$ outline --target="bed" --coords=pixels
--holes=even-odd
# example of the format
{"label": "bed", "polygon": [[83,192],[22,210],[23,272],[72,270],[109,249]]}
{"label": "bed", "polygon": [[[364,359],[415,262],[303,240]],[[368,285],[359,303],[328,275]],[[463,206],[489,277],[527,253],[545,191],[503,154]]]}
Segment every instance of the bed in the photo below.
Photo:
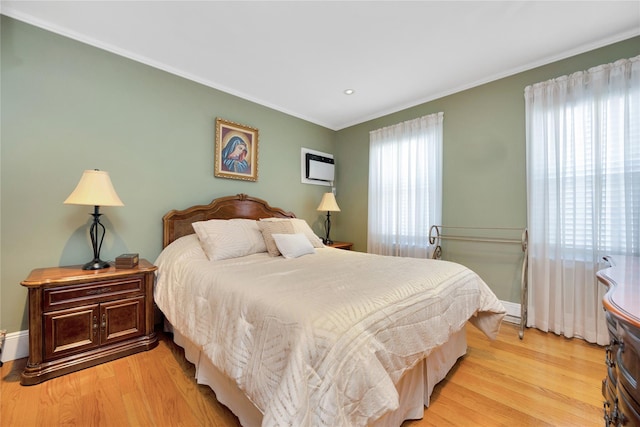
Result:
{"label": "bed", "polygon": [[304,220],[261,199],[241,194],[213,200],[210,204],[170,211],[163,218],[163,250],[156,261],[158,268],[154,297],[177,344],[184,348],[186,358],[196,366],[196,382],[212,387],[218,400],[229,408],[244,426],[399,426],[404,420],[422,418],[433,388],[466,352],[465,326],[468,321],[483,331],[489,339],[495,339],[506,310],[480,277],[466,268],[446,261],[388,257],[325,247]]}

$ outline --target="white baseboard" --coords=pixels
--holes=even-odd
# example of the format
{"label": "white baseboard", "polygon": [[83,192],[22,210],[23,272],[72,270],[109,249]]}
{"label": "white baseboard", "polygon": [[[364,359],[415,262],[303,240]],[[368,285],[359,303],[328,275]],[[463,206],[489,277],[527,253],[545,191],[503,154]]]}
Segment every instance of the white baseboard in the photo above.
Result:
{"label": "white baseboard", "polygon": [[[29,347],[28,330],[24,330],[7,334],[2,347],[1,361],[6,362],[21,358],[28,357],[29,353]],[[507,312],[507,314],[504,319],[506,322],[518,324],[520,323],[521,311],[521,305],[516,303],[505,301],[501,301]]]}
{"label": "white baseboard", "polygon": [[2,345],[1,361],[6,362],[21,358],[28,357],[29,353],[29,337],[28,330],[7,333],[3,344]]}
{"label": "white baseboard", "polygon": [[520,324],[521,316],[521,304],[505,301],[501,301],[507,312],[506,317],[505,315],[504,321],[511,323]]}

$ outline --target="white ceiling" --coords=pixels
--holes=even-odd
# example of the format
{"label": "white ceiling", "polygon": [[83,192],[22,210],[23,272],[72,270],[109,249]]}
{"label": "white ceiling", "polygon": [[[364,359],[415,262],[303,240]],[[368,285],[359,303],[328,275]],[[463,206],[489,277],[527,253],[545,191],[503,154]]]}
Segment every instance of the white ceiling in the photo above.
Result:
{"label": "white ceiling", "polygon": [[[337,130],[487,82],[640,34],[640,1],[287,1],[2,1],[0,5],[1,13],[130,58],[326,127]],[[342,92],[350,87],[356,93],[348,96]]]}

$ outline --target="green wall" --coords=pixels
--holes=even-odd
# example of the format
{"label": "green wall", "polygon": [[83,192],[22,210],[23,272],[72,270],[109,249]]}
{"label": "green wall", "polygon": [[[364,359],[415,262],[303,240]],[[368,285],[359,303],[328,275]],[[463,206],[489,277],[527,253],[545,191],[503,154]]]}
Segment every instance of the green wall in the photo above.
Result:
{"label": "green wall", "polygon": [[[92,207],[62,205],[86,169],[107,170],[125,206],[101,208],[107,232],[101,255],[107,261],[124,252],[136,252],[153,262],[161,249],[161,218],[168,210],[209,202],[216,197],[244,193],[261,198],[305,218],[321,236],[323,215],[315,210],[326,187],[300,183],[300,147],[331,152],[335,135],[333,131],[150,67],[3,16],[1,26],[1,230],[0,327],[10,332],[28,329],[27,291],[20,284],[33,268],[84,263],[92,258],[88,229]],[[213,177],[213,159],[216,116],[259,129],[259,178],[255,183]]]}
{"label": "green wall", "polygon": [[[436,112],[444,111],[443,180],[443,224],[450,226],[491,227],[526,227],[525,119],[524,88],[528,85],[624,58],[629,58],[640,54],[640,36],[628,40],[473,88],[345,129],[337,133],[335,154],[340,178],[337,199],[342,210],[342,217],[331,227],[341,237],[354,242],[354,249],[366,252],[367,232],[368,149],[370,131]],[[443,258],[459,262],[472,268],[481,275],[501,300],[520,303],[520,279],[523,254],[520,245],[466,243],[446,240],[443,245]],[[519,239],[521,235],[517,232],[514,239]]]}
{"label": "green wall", "polygon": [[[3,16],[1,22],[0,239],[0,327],[10,332],[27,329],[26,290],[18,284],[36,267],[84,263],[92,257],[88,233],[90,207],[62,205],[86,168],[108,170],[125,207],[102,209],[107,235],[102,251],[103,259],[111,259],[123,252],[138,252],[153,262],[161,248],[161,216],[169,210],[207,202],[219,196],[242,193],[260,197],[307,220],[321,236],[324,216],[314,210],[327,187],[300,184],[300,147],[336,154],[338,199],[342,211],[332,215],[332,238],[355,242],[355,250],[366,251],[369,131],[438,111],[444,111],[444,181],[443,224],[488,227],[526,226],[526,203],[523,87],[529,84],[615,60],[640,55],[640,38],[635,38],[446,97],[336,132]],[[255,183],[213,177],[214,122],[217,116],[260,129],[259,178]],[[520,249],[516,247],[449,242],[444,247],[444,258],[459,261],[477,270],[502,300],[518,302]]]}

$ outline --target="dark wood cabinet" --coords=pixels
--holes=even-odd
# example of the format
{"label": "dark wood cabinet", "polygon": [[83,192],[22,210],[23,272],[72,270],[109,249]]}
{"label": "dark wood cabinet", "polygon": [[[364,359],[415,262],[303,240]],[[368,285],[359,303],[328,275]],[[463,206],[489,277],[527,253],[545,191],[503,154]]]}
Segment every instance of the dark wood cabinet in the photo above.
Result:
{"label": "dark wood cabinet", "polygon": [[137,267],[130,269],[117,269],[113,267],[92,271],[82,270],[80,266],[43,268],[34,270],[21,284],[29,289],[29,360],[21,376],[21,384],[26,385],[36,384],[51,378],[151,348],[158,344],[154,330],[153,289],[155,266],[142,259]]}
{"label": "dark wood cabinet", "polygon": [[604,404],[604,417],[606,426],[640,426],[640,261],[639,257],[614,257],[611,261],[613,267],[602,270],[597,273],[597,278],[609,288],[602,302],[606,311],[607,325],[611,343],[606,347],[605,360],[607,367],[607,375],[602,383],[602,393],[605,399]]}
{"label": "dark wood cabinet", "polygon": [[351,250],[353,245],[353,243],[349,242],[340,242],[336,241],[329,244],[327,246],[335,248],[347,250]]}

